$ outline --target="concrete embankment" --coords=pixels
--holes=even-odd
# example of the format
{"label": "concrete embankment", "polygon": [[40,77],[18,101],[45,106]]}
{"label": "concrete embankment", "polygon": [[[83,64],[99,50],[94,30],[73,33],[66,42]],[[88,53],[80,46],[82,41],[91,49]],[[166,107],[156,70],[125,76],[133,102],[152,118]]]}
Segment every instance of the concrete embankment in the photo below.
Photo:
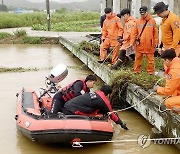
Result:
{"label": "concrete embankment", "polygon": [[[157,95],[155,95],[142,89],[142,88],[136,85],[132,84],[128,84],[127,91],[126,99],[127,103],[134,107],[134,109],[138,111],[146,120],[156,128],[156,133],[158,129],[158,134],[161,134],[166,137],[171,138],[176,138],[180,137],[180,115],[173,113],[169,111],[162,112],[160,106],[166,107],[163,104],[163,98]],[[107,65],[102,65],[97,62],[97,58],[90,54],[85,51],[78,51],[76,47],[77,43],[82,41],[83,40],[88,40],[89,38],[84,35],[80,34],[75,36],[63,35],[59,37],[59,42],[64,46],[78,58],[90,69],[106,83],[108,84],[113,79],[113,75],[115,71],[110,69]],[[175,145],[180,149],[180,141],[177,141]]]}

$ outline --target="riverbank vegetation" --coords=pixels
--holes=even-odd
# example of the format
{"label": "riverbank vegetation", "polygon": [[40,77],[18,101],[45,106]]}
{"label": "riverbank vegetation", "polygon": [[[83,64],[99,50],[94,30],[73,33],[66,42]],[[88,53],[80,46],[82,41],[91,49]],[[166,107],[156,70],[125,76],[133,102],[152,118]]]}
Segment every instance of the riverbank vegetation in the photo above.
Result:
{"label": "riverbank vegetation", "polygon": [[[64,32],[71,31],[77,31],[81,32],[86,31],[91,31],[95,32],[96,31],[100,31],[99,28],[99,23],[100,13],[96,12],[69,12],[65,11],[65,12],[58,11],[58,12],[52,14],[51,17],[51,30],[54,31],[60,31]],[[42,12],[27,13],[21,14],[8,13],[0,12],[0,18],[1,20],[0,25],[0,29],[7,28],[26,27],[32,27],[34,31],[35,30],[47,30],[47,17],[46,13]]]}
{"label": "riverbank vegetation", "polygon": [[[142,68],[142,73],[138,74],[134,74],[133,71],[133,63],[131,59],[127,65],[123,65],[116,70],[112,70],[114,71],[114,79],[113,79],[111,84],[117,87],[121,87],[122,86],[118,86],[127,82],[130,82],[140,86],[144,88],[145,90],[152,89],[153,85],[160,79],[160,76],[156,75],[149,75],[146,71],[147,62],[145,58],[143,59]],[[77,47],[78,50],[84,50],[88,52],[89,53],[93,54],[97,61],[99,57],[98,55],[97,57],[97,53],[99,50],[99,44],[97,43],[91,43],[86,41],[82,41]],[[163,60],[159,57],[155,57],[155,68],[158,73],[160,71],[164,68],[163,64]],[[164,80],[163,80],[158,83],[160,85],[164,85]],[[109,62],[105,62],[105,65],[109,64]]]}
{"label": "riverbank vegetation", "polygon": [[0,32],[0,44],[58,44],[59,42],[58,38],[54,38],[40,37],[31,37],[27,36],[27,34],[25,30],[19,29],[14,32],[14,35],[4,32]]}
{"label": "riverbank vegetation", "polygon": [[[150,89],[152,89],[155,84],[157,84],[161,86],[164,86],[165,84],[165,79],[160,77],[157,73],[157,75],[149,75],[146,71],[147,62],[146,58],[143,59],[142,68],[142,72],[139,74],[134,74],[133,71],[133,63],[132,59],[129,58],[129,62],[124,65],[123,65],[116,70],[112,70],[113,72],[111,83],[110,83],[113,89],[113,92],[110,99],[114,107],[116,106],[120,107],[117,104],[117,102],[121,102],[123,104],[126,100],[126,89],[129,83],[135,84],[141,87],[145,90],[147,91]],[[78,51],[83,50],[93,55],[96,61],[100,60],[99,59],[99,54],[98,56],[99,48],[100,47],[98,43],[98,42],[93,43],[85,41],[80,42],[77,47]],[[156,72],[162,72],[163,68],[164,70],[163,61],[160,57],[155,57],[155,68]],[[108,66],[111,60],[111,55],[110,55],[104,64]],[[109,53],[111,52],[110,50]]]}

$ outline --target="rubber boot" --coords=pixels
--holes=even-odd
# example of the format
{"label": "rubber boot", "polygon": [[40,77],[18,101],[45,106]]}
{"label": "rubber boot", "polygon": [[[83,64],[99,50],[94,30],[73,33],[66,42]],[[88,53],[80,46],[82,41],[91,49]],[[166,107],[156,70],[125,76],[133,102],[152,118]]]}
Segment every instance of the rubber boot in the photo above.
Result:
{"label": "rubber boot", "polygon": [[129,58],[127,57],[125,57],[125,59],[123,63],[124,66],[127,66],[129,63]]}
{"label": "rubber boot", "polygon": [[99,56],[100,54],[100,52],[95,50],[94,52],[93,50],[93,54]]}
{"label": "rubber boot", "polygon": [[123,64],[123,61],[120,59],[118,59],[116,63],[114,65],[113,64],[111,68],[113,69],[117,69],[118,67],[119,66]]}

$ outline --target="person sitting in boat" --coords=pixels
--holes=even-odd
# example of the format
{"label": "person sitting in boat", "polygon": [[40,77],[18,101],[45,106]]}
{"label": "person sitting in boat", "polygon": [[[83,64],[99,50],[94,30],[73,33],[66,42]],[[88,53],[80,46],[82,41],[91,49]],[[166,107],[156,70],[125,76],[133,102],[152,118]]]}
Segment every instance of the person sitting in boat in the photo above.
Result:
{"label": "person sitting in boat", "polygon": [[59,89],[61,90],[55,94],[52,101],[51,113],[54,114],[59,113],[57,112],[62,112],[62,111],[64,107],[65,102],[66,102],[75,97],[81,95],[85,93],[90,92],[90,89],[93,88],[94,85],[97,80],[96,76],[94,75],[88,75],[85,80],[77,80],[63,88]]}
{"label": "person sitting in boat", "polygon": [[65,103],[64,114],[69,115],[84,115],[88,116],[92,115],[96,115],[97,113],[106,114],[110,113],[110,117],[115,123],[120,125],[120,126],[126,130],[128,130],[128,129],[125,123],[123,123],[121,119],[118,116],[118,115],[113,112],[112,111],[112,107],[109,100],[109,97],[112,92],[112,88],[108,85],[103,85],[100,90],[99,90],[95,92],[90,92],[77,97],[72,99]]}
{"label": "person sitting in boat", "polygon": [[171,97],[165,100],[165,104],[167,108],[171,109],[176,112],[179,113],[180,113],[180,58],[175,56],[177,55],[176,54],[174,49],[167,49],[162,53],[161,58],[165,59],[164,60],[164,63],[167,68],[165,72],[166,78],[166,83],[165,87],[156,86],[156,85],[154,86],[153,91],[157,92],[160,95],[171,96]]}

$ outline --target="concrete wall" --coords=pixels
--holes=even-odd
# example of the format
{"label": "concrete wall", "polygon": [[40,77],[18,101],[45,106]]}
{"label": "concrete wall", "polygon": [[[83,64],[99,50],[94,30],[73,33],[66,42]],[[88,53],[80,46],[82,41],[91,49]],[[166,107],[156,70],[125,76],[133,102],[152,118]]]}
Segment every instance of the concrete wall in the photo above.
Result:
{"label": "concrete wall", "polygon": [[119,9],[120,7],[120,11],[125,8],[127,8],[127,4],[128,0],[121,0],[120,2]]}
{"label": "concrete wall", "polygon": [[180,0],[174,0],[174,13],[176,13],[180,18]]}
{"label": "concrete wall", "polygon": [[[119,13],[123,8],[127,8],[127,6],[130,2],[131,4],[131,12],[134,17],[138,18],[140,16],[139,13],[139,8],[144,5],[148,7],[150,12],[151,10],[151,0],[102,0],[102,4],[106,4],[108,5],[103,5],[102,9],[104,10],[105,7],[111,7],[115,13]],[[169,9],[175,13],[180,16],[180,0],[161,0],[165,3],[169,5]],[[112,5],[113,3],[113,7]]]}
{"label": "concrete wall", "polygon": [[140,16],[139,13],[139,9],[141,6],[141,0],[132,0],[132,5],[131,9],[132,7],[131,12],[132,16],[133,16],[137,18]]}
{"label": "concrete wall", "polygon": [[113,9],[113,4],[114,6],[113,0],[106,0],[106,7],[109,7]]}
{"label": "concrete wall", "polygon": [[180,16],[180,0],[162,0],[164,3],[169,5],[169,10],[172,11],[179,16]]}
{"label": "concrete wall", "polygon": [[152,10],[151,9],[151,0],[142,0],[141,2],[141,6],[147,6],[148,7],[148,11]]}
{"label": "concrete wall", "polygon": [[120,7],[119,7],[122,0],[118,0],[117,2],[117,0],[113,0],[113,12],[118,14],[119,12],[120,14]]}
{"label": "concrete wall", "polygon": [[[108,7],[112,7],[114,13],[120,13],[121,10],[125,8],[128,8],[128,5],[130,10],[131,8],[131,4],[132,0],[107,0]],[[113,4],[113,6],[110,5]],[[130,7],[129,5],[130,3]],[[112,2],[114,3],[111,3]]]}
{"label": "concrete wall", "polygon": [[[152,95],[142,102],[141,101],[141,100],[149,95],[149,93],[145,91],[138,86],[137,85],[129,84],[127,90],[127,94],[126,98],[127,102],[131,105],[135,105],[135,107],[134,107],[145,119],[162,133],[165,137],[172,138],[176,138],[180,137],[180,115],[170,112],[172,111],[160,112],[159,110],[159,106],[161,102],[164,107],[163,100],[159,95]],[[180,149],[180,144],[176,144],[175,146]],[[180,143],[179,140],[178,143]]]}
{"label": "concrete wall", "polygon": [[174,0],[162,0],[164,3],[169,5],[169,10],[173,11],[174,9]]}
{"label": "concrete wall", "polygon": [[106,8],[106,1],[105,0],[101,0],[101,15],[105,14],[104,13],[104,9]]}

